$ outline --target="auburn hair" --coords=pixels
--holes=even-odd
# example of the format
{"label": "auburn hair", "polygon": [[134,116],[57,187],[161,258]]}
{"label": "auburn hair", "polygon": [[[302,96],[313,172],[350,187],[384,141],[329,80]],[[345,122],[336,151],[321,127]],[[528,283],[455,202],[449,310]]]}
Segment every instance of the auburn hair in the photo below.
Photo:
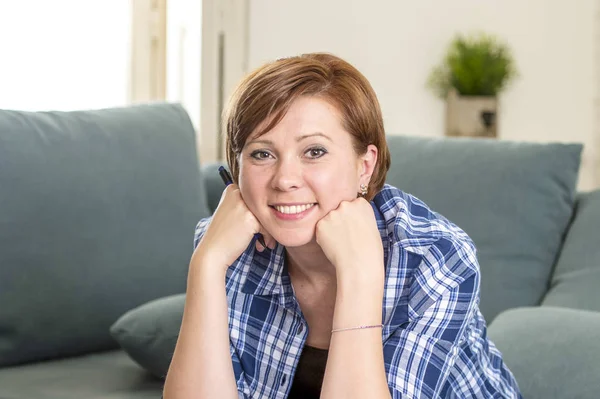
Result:
{"label": "auburn hair", "polygon": [[248,138],[254,133],[257,137],[269,131],[279,123],[295,100],[301,96],[316,96],[329,102],[339,111],[343,128],[352,136],[356,154],[361,155],[366,152],[368,145],[373,144],[378,150],[378,158],[370,180],[366,197],[369,201],[384,185],[387,172],[390,166],[390,155],[386,140],[381,109],[375,93],[367,79],[353,66],[339,57],[325,53],[310,53],[281,59],[265,64],[247,75],[238,85],[223,113],[223,124],[226,137],[226,147],[227,161],[235,183],[238,183],[239,169],[239,157]]}

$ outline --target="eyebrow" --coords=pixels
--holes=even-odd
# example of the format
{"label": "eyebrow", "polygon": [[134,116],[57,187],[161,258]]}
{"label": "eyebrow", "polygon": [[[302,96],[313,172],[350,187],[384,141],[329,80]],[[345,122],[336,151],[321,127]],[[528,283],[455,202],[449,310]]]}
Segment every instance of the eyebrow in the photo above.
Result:
{"label": "eyebrow", "polygon": [[332,141],[331,138],[323,133],[319,132],[314,132],[316,133],[306,134],[301,136],[296,139],[297,142],[299,142],[307,138],[314,137],[322,137],[330,141]]}
{"label": "eyebrow", "polygon": [[[313,137],[322,137],[332,142],[331,138],[323,133],[319,132],[314,133],[302,135],[297,138],[296,137],[296,142],[299,142],[305,139]],[[272,145],[273,143],[271,140],[259,139],[255,140],[251,140],[247,145],[254,144],[261,144]]]}

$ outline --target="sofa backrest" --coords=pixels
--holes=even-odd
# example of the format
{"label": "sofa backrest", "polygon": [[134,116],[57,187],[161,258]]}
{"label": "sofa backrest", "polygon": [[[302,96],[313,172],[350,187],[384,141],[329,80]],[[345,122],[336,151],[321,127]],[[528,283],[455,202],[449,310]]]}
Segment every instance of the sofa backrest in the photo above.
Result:
{"label": "sofa backrest", "polygon": [[171,104],[153,104],[124,108],[71,112],[38,112],[0,111],[0,276],[0,366],[77,354],[116,347],[108,328],[126,311],[153,299],[185,291],[187,270],[191,254],[194,228],[198,220],[208,214],[195,148],[195,133],[188,117],[182,106]]}
{"label": "sofa backrest", "polygon": [[519,143],[495,140],[454,138],[423,138],[400,136],[388,136],[392,162],[387,182],[417,197],[467,232],[477,245],[482,278],[481,289],[481,311],[489,322],[504,309],[539,304],[547,289],[552,269],[557,257],[573,211],[577,178],[582,146],[578,144],[557,144]]}
{"label": "sofa backrest", "polygon": [[[548,288],[553,268],[574,211],[575,192],[582,148],[581,144],[562,144],[520,143],[496,140],[451,138],[430,138],[388,135],[387,139],[391,154],[391,166],[386,182],[417,197],[467,232],[476,244],[482,277],[481,288],[481,311],[490,323],[498,313],[513,307],[539,305]],[[217,170],[221,164],[216,163],[204,166],[210,209],[215,210],[223,188]]]}
{"label": "sofa backrest", "polygon": [[600,188],[592,192],[580,193],[577,200],[575,216],[566,235],[562,250],[552,276],[551,287],[542,304],[546,306],[553,306],[600,311],[600,296],[599,292],[600,282]]}

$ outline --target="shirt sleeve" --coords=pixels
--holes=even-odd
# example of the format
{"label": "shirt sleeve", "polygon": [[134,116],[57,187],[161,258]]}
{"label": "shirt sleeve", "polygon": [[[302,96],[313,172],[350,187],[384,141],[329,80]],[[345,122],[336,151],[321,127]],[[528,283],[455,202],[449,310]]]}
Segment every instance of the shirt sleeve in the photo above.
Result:
{"label": "shirt sleeve", "polygon": [[[238,394],[238,399],[251,399],[250,385],[246,379],[246,376],[243,370],[239,356],[234,347],[230,341],[230,354],[232,361]],[[197,247],[211,222],[212,216],[199,221],[195,228],[193,244],[194,249]]]}
{"label": "shirt sleeve", "polygon": [[480,276],[474,247],[470,240],[457,242],[449,239],[440,239],[431,246],[414,272],[408,299],[408,314],[409,322],[396,330],[384,344],[384,354],[388,372],[388,382],[393,399],[446,397],[448,375],[459,355],[466,336],[466,329],[478,308]]}
{"label": "shirt sleeve", "polygon": [[194,249],[196,249],[207,229],[212,219],[212,217],[208,217],[210,218],[205,218],[199,221],[196,226],[194,233],[193,246]]}
{"label": "shirt sleeve", "polygon": [[232,360],[234,372],[238,393],[238,399],[252,399],[249,384],[246,380],[246,376],[244,372],[238,355],[234,347],[230,343],[230,352]]}

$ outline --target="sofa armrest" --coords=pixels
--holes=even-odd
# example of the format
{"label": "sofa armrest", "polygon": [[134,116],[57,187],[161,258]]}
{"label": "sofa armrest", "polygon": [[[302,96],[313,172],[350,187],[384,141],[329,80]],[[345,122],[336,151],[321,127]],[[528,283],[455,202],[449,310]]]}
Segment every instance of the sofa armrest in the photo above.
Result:
{"label": "sofa armrest", "polygon": [[221,166],[228,166],[224,163],[218,162],[210,163],[202,165],[201,169],[207,194],[208,206],[211,214],[214,212],[219,202],[225,186],[218,172],[218,168]]}
{"label": "sofa armrest", "polygon": [[488,335],[502,353],[505,362],[516,378],[524,398],[535,399],[571,398],[590,399],[597,398],[600,391],[600,349],[598,331],[600,331],[600,312],[550,307],[523,307],[502,312],[490,325]]}

